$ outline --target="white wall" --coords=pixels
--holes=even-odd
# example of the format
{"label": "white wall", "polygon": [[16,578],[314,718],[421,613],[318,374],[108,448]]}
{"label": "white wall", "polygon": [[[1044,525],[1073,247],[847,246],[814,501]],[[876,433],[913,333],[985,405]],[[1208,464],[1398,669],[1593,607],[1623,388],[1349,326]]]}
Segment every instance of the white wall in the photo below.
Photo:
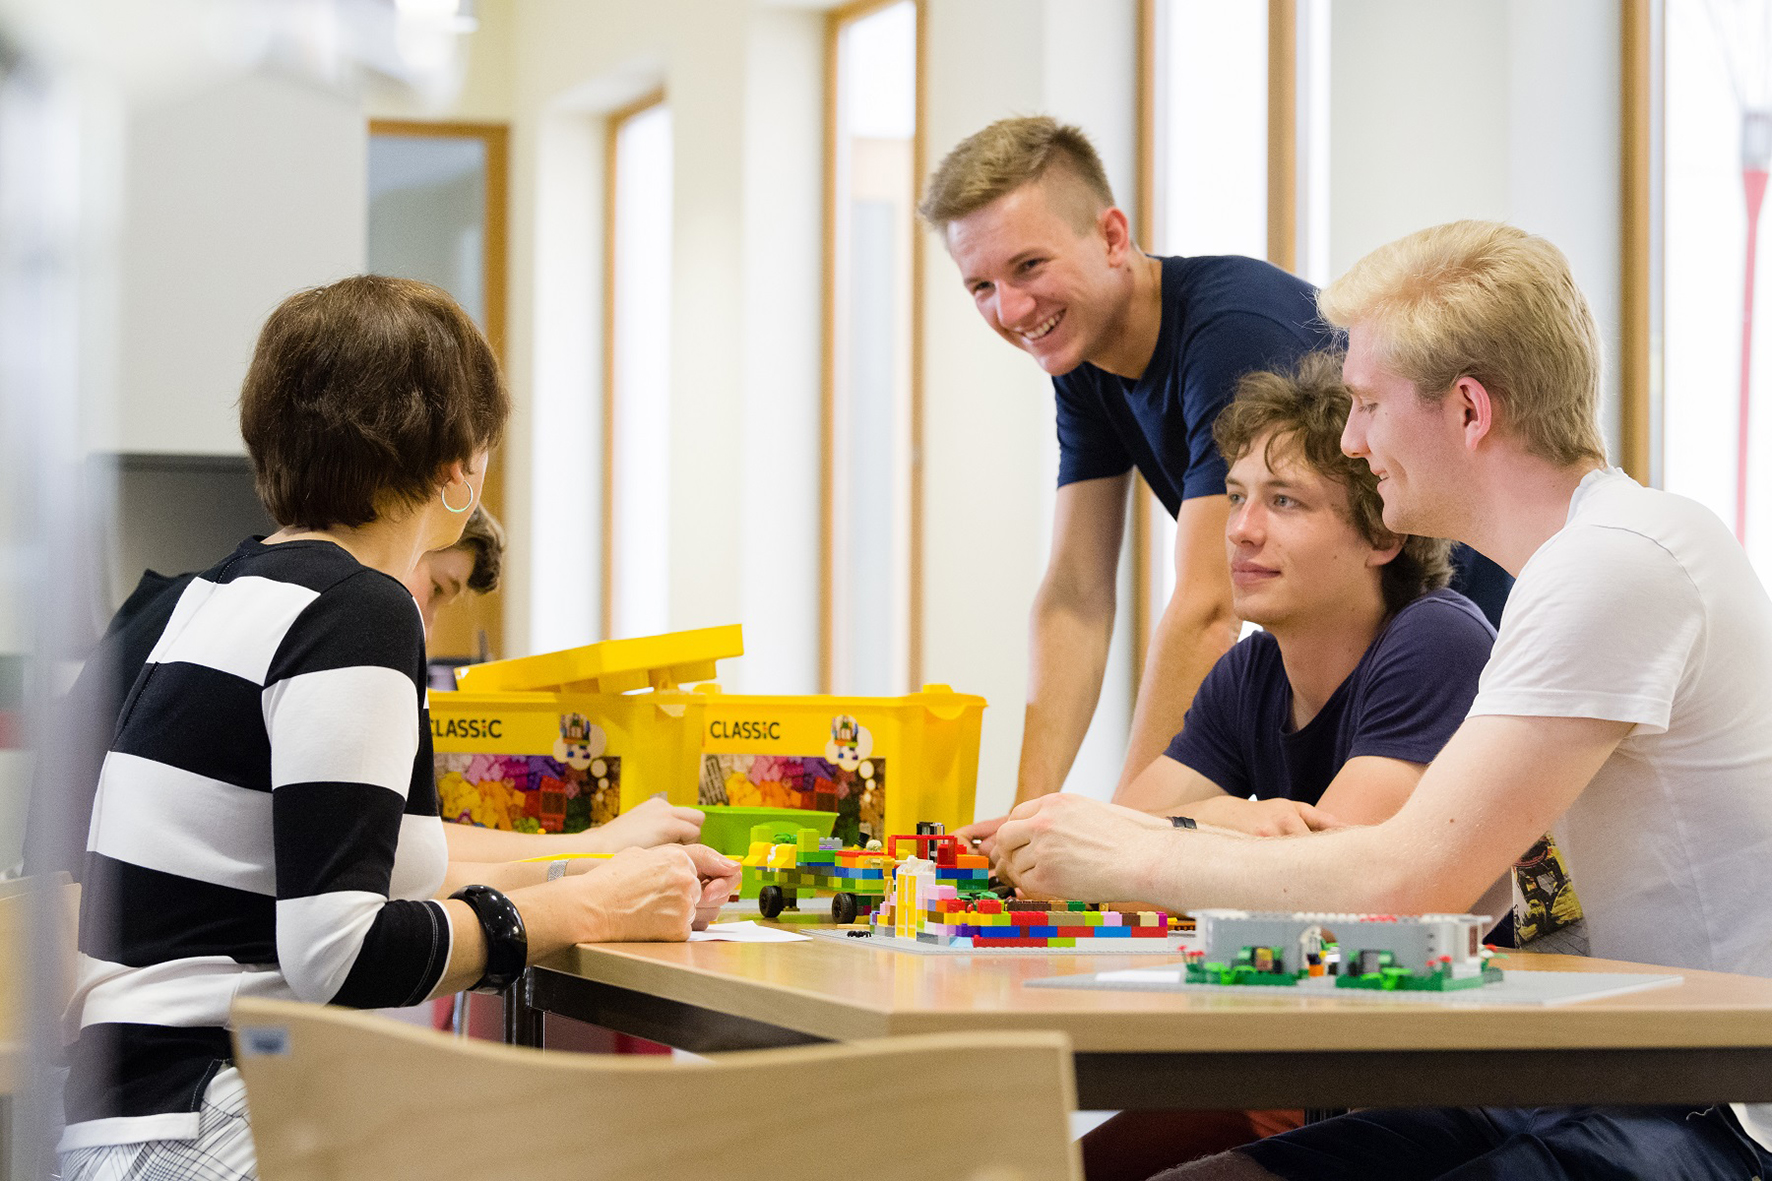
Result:
{"label": "white wall", "polygon": [[193,91],[141,100],[127,112],[117,296],[117,415],[97,425],[92,443],[99,450],[222,454],[242,452],[235,405],[257,333],[268,312],[291,291],[361,271],[364,267],[366,134],[360,106],[349,98],[269,71],[229,78]]}
{"label": "white wall", "polygon": [[1545,236],[1564,250],[1599,322],[1606,349],[1602,413],[1609,444],[1618,438],[1620,142],[1619,9],[1609,0],[1465,0],[1425,5],[1414,0],[1340,0],[1332,5],[1330,271],[1337,276],[1373,248],[1415,230],[1460,218],[1500,219]]}
{"label": "white wall", "polygon": [[777,562],[818,535],[821,490],[815,456],[822,437],[816,402],[822,378],[820,356],[823,105],[806,99],[823,93],[823,20],[803,12],[763,10],[752,19],[747,57],[758,65],[745,91],[747,133],[757,149],[745,154],[742,279],[744,416],[736,456],[747,520],[768,524],[751,532],[740,588],[741,616],[747,628],[742,684],[770,692],[813,692],[818,688],[816,568],[799,561]]}
{"label": "white wall", "polygon": [[1621,193],[1621,7],[1610,0],[1564,0],[1554,5],[1531,0],[1509,0],[1509,219],[1527,230],[1544,235],[1564,251],[1598,321],[1603,341],[1602,421],[1610,455],[1618,460],[1621,424],[1619,381],[1622,342]]}
{"label": "white wall", "polygon": [[721,673],[728,687],[804,693],[816,688],[816,446],[819,399],[819,240],[823,14],[754,3],[710,5],[684,0],[642,6],[614,1],[535,0],[514,9],[513,186],[510,373],[518,404],[509,453],[509,523],[518,552],[536,554],[534,569],[512,569],[506,643],[515,653],[587,642],[595,636],[599,506],[594,485],[600,416],[600,245],[586,227],[601,225],[602,115],[660,84],[673,111],[675,180],[672,253],[671,480],[626,487],[623,494],[665,497],[671,522],[669,624],[673,629],[742,622],[751,654]]}

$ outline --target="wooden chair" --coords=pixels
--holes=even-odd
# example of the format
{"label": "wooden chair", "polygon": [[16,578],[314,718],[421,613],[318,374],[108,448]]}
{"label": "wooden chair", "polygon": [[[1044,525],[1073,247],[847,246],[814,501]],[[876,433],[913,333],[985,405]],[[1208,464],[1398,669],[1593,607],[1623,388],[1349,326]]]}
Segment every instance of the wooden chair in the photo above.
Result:
{"label": "wooden chair", "polygon": [[[18,1071],[23,1052],[30,992],[30,922],[33,879],[26,878],[0,883],[0,1095],[12,1093],[19,1084]],[[66,873],[57,873],[47,880],[57,894],[57,908],[63,922],[62,957],[54,982],[55,995],[50,1002],[58,1014],[72,994],[75,954],[75,932],[79,907],[79,888]]]}
{"label": "wooden chair", "polygon": [[716,1055],[703,1062],[543,1052],[465,1040],[346,1010],[285,1002],[240,999],[234,1006],[236,1060],[244,1079],[263,1181],[483,1181],[554,1178],[654,1181],[782,1181],[817,1176],[840,1181],[896,1181],[909,1176],[975,1181],[1040,1181],[1081,1178],[1080,1160],[1067,1128],[1076,1092],[1068,1040],[1056,1031],[924,1036]]}

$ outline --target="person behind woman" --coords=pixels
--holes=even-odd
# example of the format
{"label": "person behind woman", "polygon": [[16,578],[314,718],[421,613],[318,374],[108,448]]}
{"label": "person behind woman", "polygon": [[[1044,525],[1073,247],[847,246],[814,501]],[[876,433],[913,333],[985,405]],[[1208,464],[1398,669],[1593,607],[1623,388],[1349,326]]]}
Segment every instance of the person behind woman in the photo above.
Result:
{"label": "person behind woman", "polygon": [[[614,852],[630,846],[698,842],[705,813],[654,797],[593,828],[570,834],[513,833],[465,824],[446,824],[451,861],[481,864],[555,855]],[[433,629],[438,612],[458,599],[465,590],[484,595],[498,589],[507,539],[499,521],[481,505],[476,505],[456,543],[424,553],[403,582],[418,604],[428,636]]]}
{"label": "person behind woman", "polygon": [[459,599],[464,590],[486,595],[497,589],[501,576],[506,540],[502,524],[482,506],[477,504],[465,523],[460,537],[455,544],[424,553],[403,581],[418,603],[427,636],[433,630],[439,612]]}
{"label": "person behind woman", "polygon": [[256,1173],[241,1084],[231,1064],[227,1012],[234,996],[271,996],[366,1008],[396,1006],[512,978],[526,962],[584,940],[683,940],[737,885],[737,865],[698,845],[625,850],[591,871],[547,882],[545,865],[480,865],[476,884],[445,900],[435,897],[451,870],[433,783],[421,614],[401,582],[424,552],[456,543],[510,409],[493,353],[461,308],[434,286],[366,275],[294,295],[274,311],[262,331],[241,395],[241,424],[262,500],[282,529],[262,541],[250,540],[186,587],[126,702],[102,772],[91,826],[82,910],[62,1168],[65,1179],[179,1176],[246,1179]]}

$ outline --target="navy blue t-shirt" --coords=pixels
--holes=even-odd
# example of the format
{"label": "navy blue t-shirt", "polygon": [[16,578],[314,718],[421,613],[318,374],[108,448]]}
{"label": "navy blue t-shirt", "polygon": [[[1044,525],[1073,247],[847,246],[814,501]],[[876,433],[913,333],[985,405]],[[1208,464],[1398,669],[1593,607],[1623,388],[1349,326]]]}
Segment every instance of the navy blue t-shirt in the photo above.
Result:
{"label": "navy blue t-shirt", "polygon": [[1291,368],[1303,354],[1336,344],[1336,334],[1317,317],[1314,287],[1267,262],[1241,256],[1162,257],[1162,316],[1159,337],[1150,363],[1135,381],[1087,364],[1054,379],[1060,452],[1059,485],[1123,474],[1135,465],[1172,517],[1184,499],[1224,493],[1227,468],[1212,438],[1212,423],[1234,394],[1239,379],[1252,371]]}
{"label": "navy blue t-shirt", "polygon": [[[1341,345],[1339,334],[1317,316],[1314,286],[1262,260],[1239,256],[1162,257],[1162,315],[1159,337],[1150,363],[1135,381],[1087,364],[1054,379],[1060,459],[1058,485],[1118,475],[1135,467],[1173,518],[1183,500],[1224,493],[1227,467],[1213,440],[1212,426],[1245,374],[1260,370],[1288,370],[1307,352]],[[1498,625],[1513,580],[1497,566],[1462,545],[1454,547],[1455,587],[1475,600],[1492,625]]]}
{"label": "navy blue t-shirt", "polygon": [[1184,727],[1164,752],[1236,797],[1285,798],[1315,805],[1343,765],[1356,756],[1378,756],[1418,763],[1431,763],[1467,714],[1496,633],[1473,602],[1452,590],[1438,590],[1409,603],[1386,624],[1353,671],[1314,718],[1299,731],[1291,726],[1292,695],[1276,640],[1262,631],[1237,643],[1209,672],[1185,717]]}

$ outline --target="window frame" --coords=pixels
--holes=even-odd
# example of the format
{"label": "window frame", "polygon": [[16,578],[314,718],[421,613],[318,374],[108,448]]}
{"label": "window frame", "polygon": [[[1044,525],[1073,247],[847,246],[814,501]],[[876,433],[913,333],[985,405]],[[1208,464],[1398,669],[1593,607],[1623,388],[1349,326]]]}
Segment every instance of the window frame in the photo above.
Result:
{"label": "window frame", "polygon": [[601,321],[601,383],[602,395],[600,634],[603,640],[615,638],[617,488],[616,430],[618,421],[616,388],[617,208],[620,134],[624,126],[634,118],[666,103],[666,89],[660,85],[605,115],[603,207]]}
{"label": "window frame", "polygon": [[[1298,166],[1298,0],[1268,0],[1267,33],[1267,260],[1289,271],[1297,272]],[[1154,249],[1160,179],[1157,175],[1159,0],[1138,0],[1136,51],[1136,206],[1134,224],[1141,248]],[[1131,524],[1133,576],[1132,617],[1133,649],[1132,670],[1134,708],[1155,626],[1166,605],[1158,600],[1167,576],[1159,565],[1159,549],[1153,534],[1166,514],[1153,492],[1135,472],[1132,491]]]}
{"label": "window frame", "polygon": [[[914,90],[915,124],[912,139],[912,172],[915,185],[921,185],[927,172],[927,119],[928,0],[853,0],[827,11],[825,27],[821,349],[819,573],[818,578],[819,631],[817,641],[819,692],[834,692],[837,651],[835,528],[836,524],[837,370],[838,240],[840,55],[842,34],[848,26],[900,2],[912,3],[915,23]],[[908,395],[909,399],[908,590],[906,607],[907,681],[911,690],[922,684],[924,595],[923,478],[926,245],[913,207],[910,230]]]}
{"label": "window frame", "polygon": [[[485,145],[485,229],[482,250],[485,334],[502,368],[509,368],[506,341],[508,307],[509,229],[509,124],[500,122],[368,119],[368,136],[478,139]],[[438,657],[496,658],[505,654],[505,619],[502,590],[486,594],[468,596],[440,612],[433,636],[426,638],[429,654]],[[502,522],[506,520],[504,464],[496,453],[481,492],[481,504]],[[470,638],[477,631],[486,634],[489,652],[452,651],[454,637],[465,631]],[[514,566],[507,553],[505,569]]]}

